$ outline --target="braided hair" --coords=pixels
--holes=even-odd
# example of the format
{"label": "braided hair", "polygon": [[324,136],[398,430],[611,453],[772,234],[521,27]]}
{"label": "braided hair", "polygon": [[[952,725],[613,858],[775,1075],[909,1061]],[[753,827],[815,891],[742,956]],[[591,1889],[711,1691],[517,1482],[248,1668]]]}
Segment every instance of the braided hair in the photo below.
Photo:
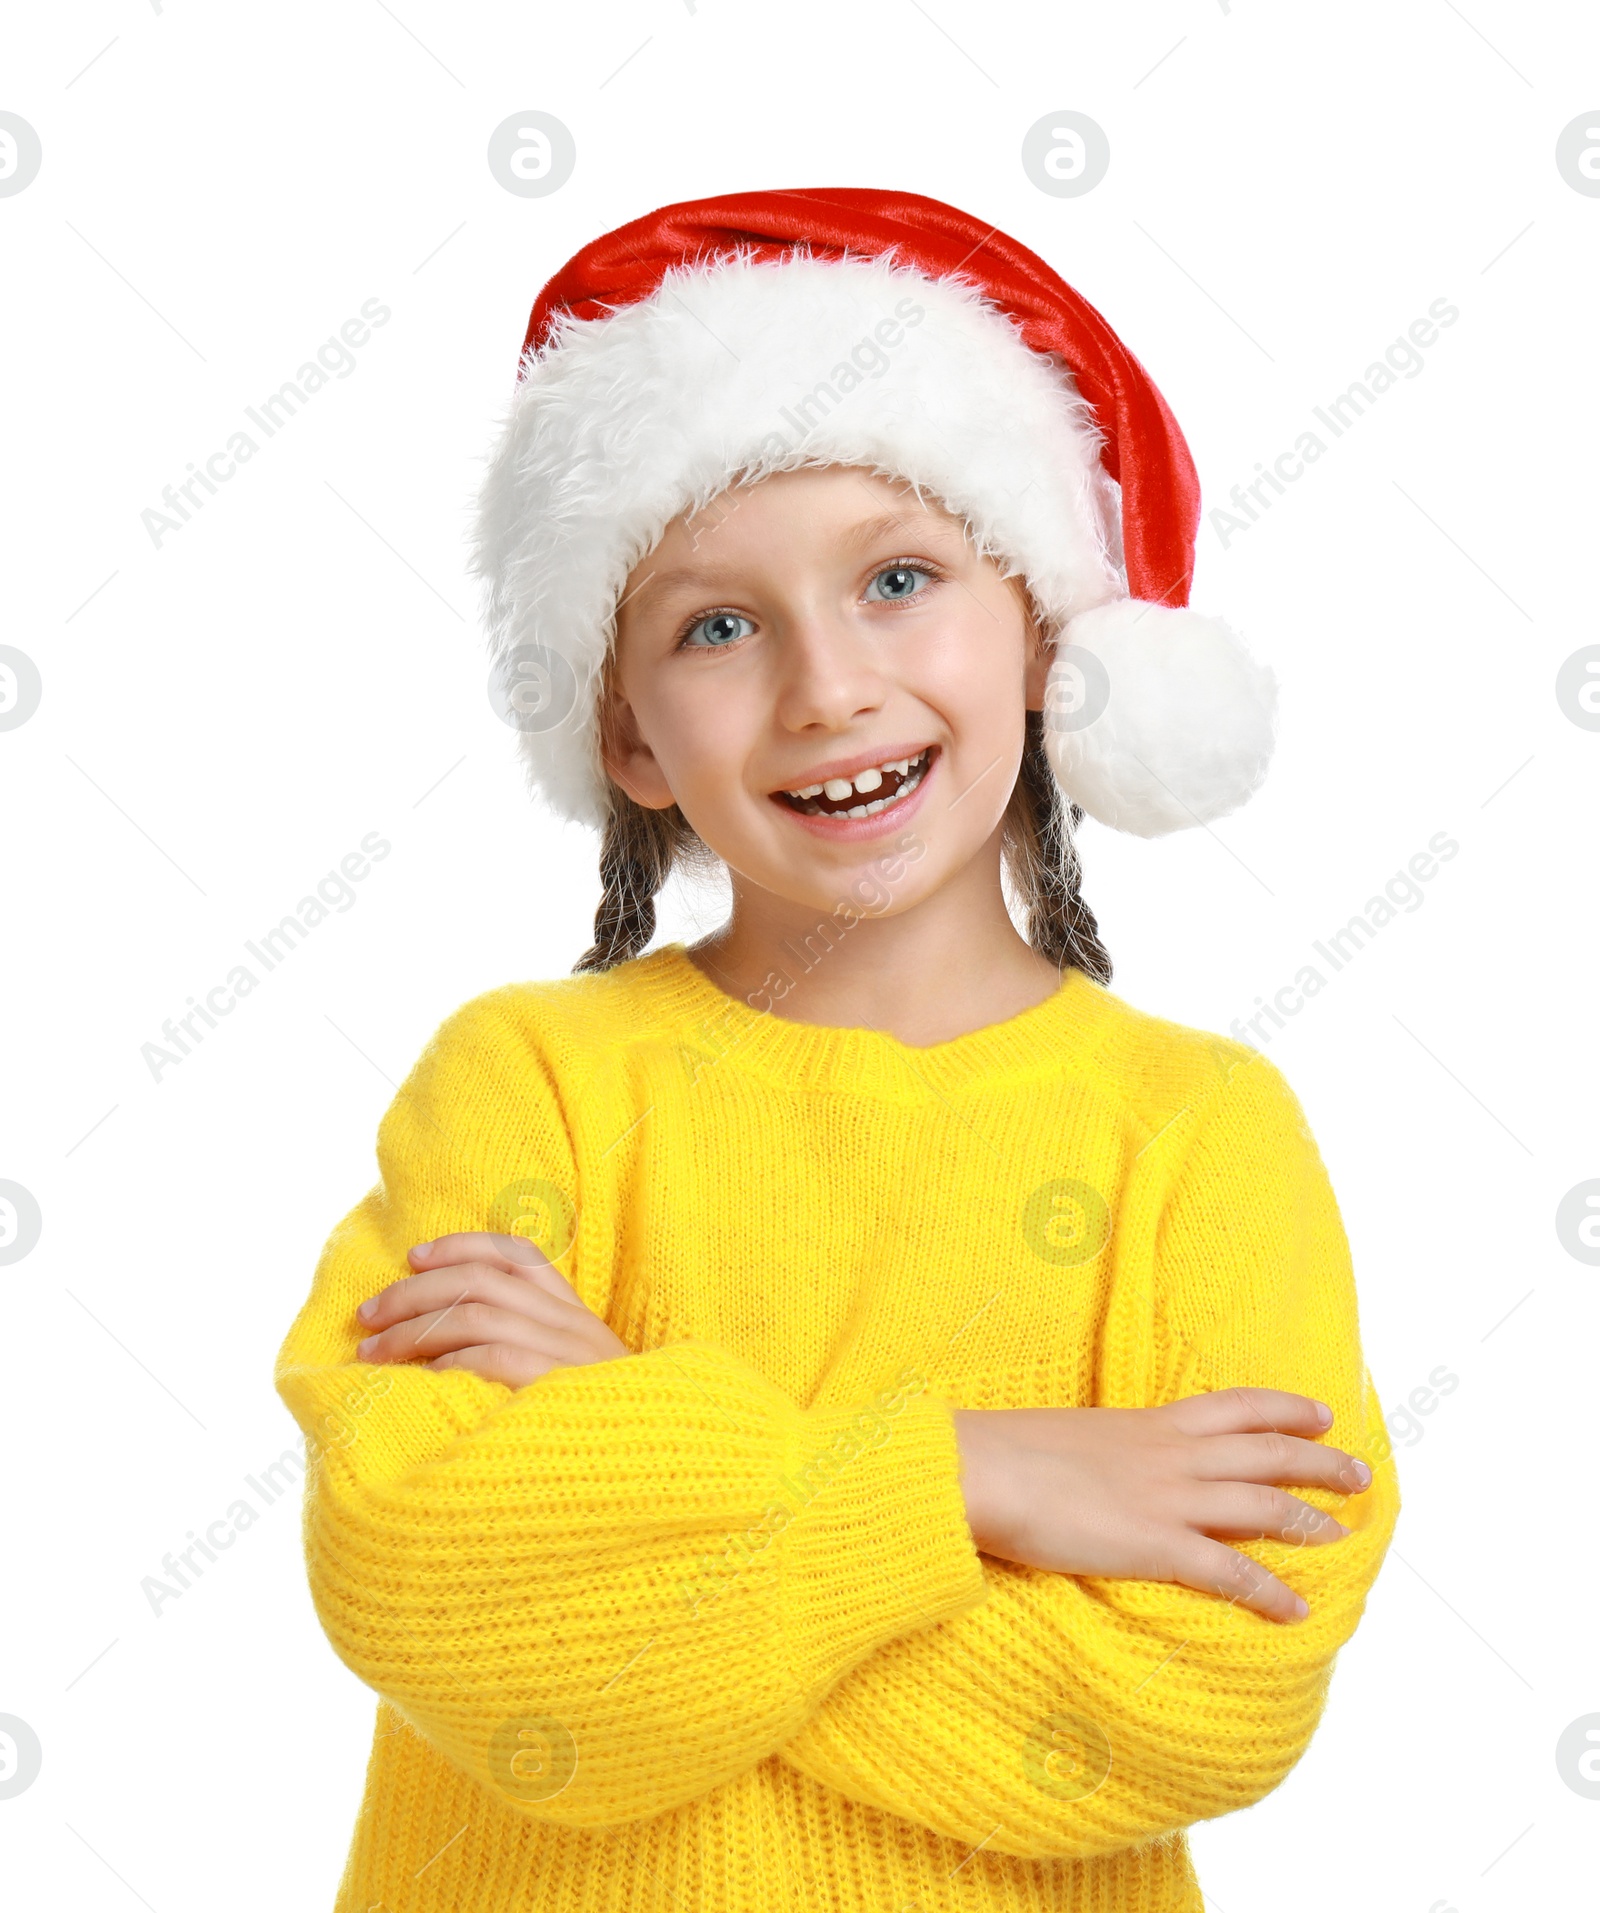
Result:
{"label": "braided hair", "polygon": [[[1064,801],[1043,747],[1043,714],[1030,711],[1026,717],[1025,745],[1018,779],[1004,822],[1005,871],[1025,917],[1029,944],[1059,969],[1076,968],[1101,984],[1109,983],[1113,970],[1093,913],[1080,894],[1081,869],[1074,834],[1083,810]],[[612,783],[600,859],[602,895],[594,920],[594,942],[574,966],[575,972],[603,972],[644,952],[657,927],[655,898],[678,863],[712,864],[710,852],[676,805],[658,811],[639,805]]]}
{"label": "braided hair", "polygon": [[1084,813],[1079,806],[1065,802],[1044,748],[1044,714],[1030,710],[1026,715],[1025,745],[1017,782],[1005,821],[1004,865],[1026,917],[1027,941],[1059,969],[1076,968],[1103,985],[1111,981],[1112,965],[1092,910],[1080,895],[1081,867],[1074,835]]}

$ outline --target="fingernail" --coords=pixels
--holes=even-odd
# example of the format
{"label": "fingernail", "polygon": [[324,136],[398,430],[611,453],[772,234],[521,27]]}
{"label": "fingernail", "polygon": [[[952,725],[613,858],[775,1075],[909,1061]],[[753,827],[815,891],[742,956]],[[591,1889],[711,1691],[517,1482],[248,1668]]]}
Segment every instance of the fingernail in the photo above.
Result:
{"label": "fingernail", "polygon": [[1309,1614],[1309,1606],[1303,1598],[1296,1596],[1293,1611],[1294,1619],[1299,1620],[1303,1619]]}
{"label": "fingernail", "polygon": [[1330,1406],[1324,1403],[1317,1403],[1317,1414],[1320,1425],[1325,1428],[1331,1426],[1335,1417]]}
{"label": "fingernail", "polygon": [[415,1244],[413,1248],[413,1253],[421,1255],[426,1255],[430,1253],[433,1246],[433,1240]]}
{"label": "fingernail", "polygon": [[357,1353],[360,1357],[365,1358],[377,1340],[376,1336],[365,1338],[358,1346]]}
{"label": "fingernail", "polygon": [[1373,1478],[1370,1468],[1363,1462],[1356,1460],[1351,1463],[1351,1469],[1359,1483],[1360,1487],[1364,1489],[1369,1486]]}
{"label": "fingernail", "polygon": [[356,1312],[362,1320],[371,1320],[377,1308],[377,1297],[369,1299],[358,1306]]}

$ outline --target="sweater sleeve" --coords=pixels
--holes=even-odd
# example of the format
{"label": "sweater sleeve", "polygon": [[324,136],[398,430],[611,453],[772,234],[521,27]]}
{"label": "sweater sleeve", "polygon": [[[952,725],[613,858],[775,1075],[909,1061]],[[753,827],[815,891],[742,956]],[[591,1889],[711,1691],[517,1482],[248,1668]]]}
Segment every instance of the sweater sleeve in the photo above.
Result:
{"label": "sweater sleeve", "polygon": [[538,1214],[535,1238],[599,1315],[614,1299],[604,1202],[587,1217],[560,1081],[494,992],[459,1011],[440,1030],[383,1117],[378,1143],[379,1182],[333,1231],[278,1360],[275,1385],[307,1437],[304,1547],[315,1610],[339,1658],[460,1768],[532,1818],[590,1828],[620,1824],[683,1804],[775,1753],[839,1677],[901,1631],[941,1620],[984,1597],[982,1570],[965,1524],[946,1409],[919,1390],[916,1372],[869,1403],[804,1411],[752,1367],[708,1340],[680,1340],[599,1364],[554,1370],[516,1391],[466,1371],[359,1362],[357,1304],[408,1271],[407,1247],[459,1229],[509,1229],[508,1209]]}
{"label": "sweater sleeve", "polygon": [[1161,1138],[1167,1188],[1142,1217],[1136,1192],[1119,1212],[1118,1308],[1144,1312],[1152,1369],[1107,1406],[1148,1406],[1235,1384],[1278,1387],[1327,1401],[1336,1415],[1328,1440],[1368,1461],[1375,1479],[1359,1497],[1294,1487],[1301,1500],[1336,1513],[1353,1531],[1335,1543],[1301,1547],[1279,1540],[1232,1542],[1307,1599],[1309,1618],[1284,1625],[1211,1594],[1173,1584],[1061,1574],[982,1556],[988,1599],[959,1616],[887,1644],[841,1681],[783,1750],[783,1758],[819,1782],[959,1841],[1027,1857],[1095,1857],[1258,1802],[1284,1779],[1306,1749],[1321,1714],[1337,1649],[1353,1634],[1394,1527],[1400,1501],[1390,1446],[1359,1342],[1356,1298],[1347,1242],[1328,1178],[1293,1094],[1273,1066],[1259,1058],[1233,1067],[1226,1082]]}

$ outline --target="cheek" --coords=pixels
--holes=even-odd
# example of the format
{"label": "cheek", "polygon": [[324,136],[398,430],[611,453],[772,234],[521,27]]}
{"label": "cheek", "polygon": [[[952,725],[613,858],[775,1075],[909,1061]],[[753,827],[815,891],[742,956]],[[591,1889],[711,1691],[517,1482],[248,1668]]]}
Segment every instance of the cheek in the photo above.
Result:
{"label": "cheek", "polygon": [[1021,732],[1027,698],[1025,642],[1007,603],[991,618],[978,605],[907,656],[906,686],[943,716],[958,744],[1003,748]]}
{"label": "cheek", "polygon": [[689,806],[713,806],[737,790],[758,726],[758,716],[731,673],[718,672],[714,666],[706,671],[706,678],[721,677],[722,683],[696,682],[694,672],[685,672],[681,681],[640,714],[644,732],[675,795]]}

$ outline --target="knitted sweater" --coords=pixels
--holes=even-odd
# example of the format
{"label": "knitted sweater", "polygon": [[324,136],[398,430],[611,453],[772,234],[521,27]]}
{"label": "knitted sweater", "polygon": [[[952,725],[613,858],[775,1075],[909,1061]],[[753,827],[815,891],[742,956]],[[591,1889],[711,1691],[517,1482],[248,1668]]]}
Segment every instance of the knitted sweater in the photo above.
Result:
{"label": "knitted sweater", "polygon": [[[1002,1023],[923,1049],[876,1031],[799,1023],[720,991],[673,945],[604,974],[494,989],[446,1019],[381,1121],[378,1183],[335,1228],[278,1362],[277,1387],[308,1438],[305,1544],[314,1606],[339,1657],[380,1696],[364,1799],[337,1902],[338,1913],[646,1913],[931,1913],[931,1909],[1201,1913],[1183,1828],[1262,1799],[1292,1770],[1319,1720],[1336,1651],[1355,1629],[1400,1506],[1393,1462],[1362,1351],[1347,1242],[1320,1156],[1284,1078],[1251,1049],[1144,1015],[1074,971],[1049,1000]],[[1292,1626],[1179,1584],[1065,1575],[982,1555],[966,1525],[952,1407],[1145,1406],[1242,1383],[1296,1390],[1332,1404],[1332,1439],[1375,1465],[1366,1495],[1296,1491],[1354,1526],[1337,1544],[1237,1543],[1308,1599],[1310,1618]],[[463,1371],[358,1362],[356,1304],[406,1272],[410,1244],[473,1228],[529,1234],[634,1353],[507,1388]]]}

